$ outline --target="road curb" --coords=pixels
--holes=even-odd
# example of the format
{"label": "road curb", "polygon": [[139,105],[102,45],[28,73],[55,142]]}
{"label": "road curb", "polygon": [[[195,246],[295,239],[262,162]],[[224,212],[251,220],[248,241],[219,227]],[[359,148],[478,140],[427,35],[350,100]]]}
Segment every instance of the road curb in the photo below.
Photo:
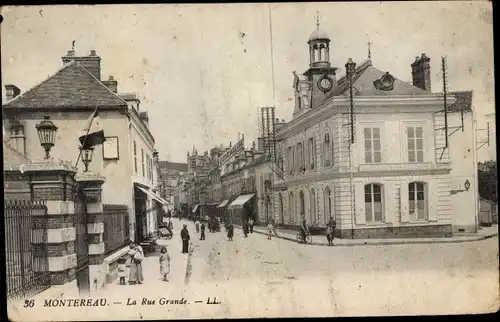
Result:
{"label": "road curb", "polygon": [[[465,240],[445,240],[427,241],[423,240],[421,241],[417,240],[401,241],[392,241],[370,242],[358,242],[350,244],[334,244],[334,246],[366,246],[389,245],[417,244],[427,244],[450,243],[459,243],[479,241],[487,239],[498,236],[498,232],[490,235],[480,236]],[[273,235],[273,237],[291,241],[297,242],[295,239],[278,235]],[[329,245],[326,243],[322,243],[313,242],[304,245],[324,246],[328,247]],[[267,236],[267,233],[260,231],[254,229],[254,233],[262,234]],[[242,226],[237,228],[242,229]]]}

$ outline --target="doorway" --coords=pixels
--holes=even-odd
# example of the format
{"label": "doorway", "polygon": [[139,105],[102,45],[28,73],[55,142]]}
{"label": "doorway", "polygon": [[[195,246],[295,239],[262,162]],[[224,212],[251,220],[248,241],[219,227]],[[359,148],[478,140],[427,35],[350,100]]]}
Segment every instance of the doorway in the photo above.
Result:
{"label": "doorway", "polygon": [[135,223],[136,221],[135,230],[135,242],[141,242],[147,239],[146,226],[147,198],[147,196],[134,186],[135,213]]}

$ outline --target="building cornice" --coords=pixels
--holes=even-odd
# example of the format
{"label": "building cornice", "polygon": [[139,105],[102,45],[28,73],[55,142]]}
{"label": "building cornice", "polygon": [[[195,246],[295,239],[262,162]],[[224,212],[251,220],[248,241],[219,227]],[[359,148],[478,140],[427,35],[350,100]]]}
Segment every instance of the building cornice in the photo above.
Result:
{"label": "building cornice", "polygon": [[[394,96],[386,97],[374,96],[354,97],[354,103],[355,115],[360,113],[367,114],[377,113],[380,114],[406,113],[416,113],[429,112],[434,113],[442,110],[444,101],[442,95],[426,95],[412,96],[407,95],[403,96]],[[280,129],[276,135],[278,140],[282,140],[318,123],[331,117],[336,114],[343,114],[349,112],[350,102],[349,97],[343,96],[336,96],[323,102],[317,107],[296,117]],[[456,101],[455,97],[451,97],[447,100],[447,104],[452,105]]]}

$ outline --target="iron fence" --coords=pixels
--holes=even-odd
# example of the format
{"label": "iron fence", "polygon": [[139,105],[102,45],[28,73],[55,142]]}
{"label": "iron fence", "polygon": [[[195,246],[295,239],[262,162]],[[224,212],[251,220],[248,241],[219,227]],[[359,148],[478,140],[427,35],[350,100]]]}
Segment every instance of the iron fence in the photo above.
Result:
{"label": "iron fence", "polygon": [[126,245],[130,242],[129,229],[129,215],[127,206],[105,204],[103,205],[104,217],[104,229],[103,238],[105,245],[105,255],[109,254]]}
{"label": "iron fence", "polygon": [[48,269],[48,260],[43,251],[43,248],[37,248],[33,242],[38,244],[45,245],[47,241],[46,221],[42,220],[37,220],[37,215],[45,215],[47,210],[46,205],[42,202],[34,202],[23,200],[5,200],[4,209],[5,240],[6,256],[7,298],[23,298],[35,295],[49,288],[51,278]]}

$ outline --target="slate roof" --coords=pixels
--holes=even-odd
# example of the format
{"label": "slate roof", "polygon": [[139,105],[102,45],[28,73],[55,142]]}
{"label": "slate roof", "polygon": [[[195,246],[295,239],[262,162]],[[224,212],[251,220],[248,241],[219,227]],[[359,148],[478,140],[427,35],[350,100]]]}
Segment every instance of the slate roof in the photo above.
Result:
{"label": "slate roof", "polygon": [[19,170],[21,165],[27,164],[31,161],[23,155],[12,147],[11,147],[9,143],[3,141],[3,157],[4,171],[15,171]]}
{"label": "slate roof", "polygon": [[187,163],[178,163],[166,161],[159,161],[159,167],[162,168],[172,170],[176,170],[186,172],[188,171],[188,167]]}
{"label": "slate roof", "polygon": [[29,90],[3,105],[3,108],[50,108],[59,107],[70,108],[95,107],[98,102],[100,107],[124,107],[128,105],[124,100],[110,90],[100,81],[91,74],[76,61],[72,61],[50,77]]}
{"label": "slate roof", "polygon": [[460,112],[462,109],[464,112],[468,112],[472,110],[471,108],[472,102],[472,91],[457,91],[455,92],[450,92],[449,94],[453,95],[457,99],[455,103],[449,106],[449,111],[454,112]]}
{"label": "slate roof", "polygon": [[[375,87],[374,82],[382,77],[386,72],[378,69],[372,66],[371,62],[369,60],[359,65],[354,76],[353,93],[356,96],[381,96],[404,95],[432,95],[432,92],[423,90],[413,85],[398,79],[394,77],[394,89],[389,91],[380,90]],[[349,95],[349,84],[346,75],[337,81],[337,85],[329,95],[328,98],[335,96]]]}

